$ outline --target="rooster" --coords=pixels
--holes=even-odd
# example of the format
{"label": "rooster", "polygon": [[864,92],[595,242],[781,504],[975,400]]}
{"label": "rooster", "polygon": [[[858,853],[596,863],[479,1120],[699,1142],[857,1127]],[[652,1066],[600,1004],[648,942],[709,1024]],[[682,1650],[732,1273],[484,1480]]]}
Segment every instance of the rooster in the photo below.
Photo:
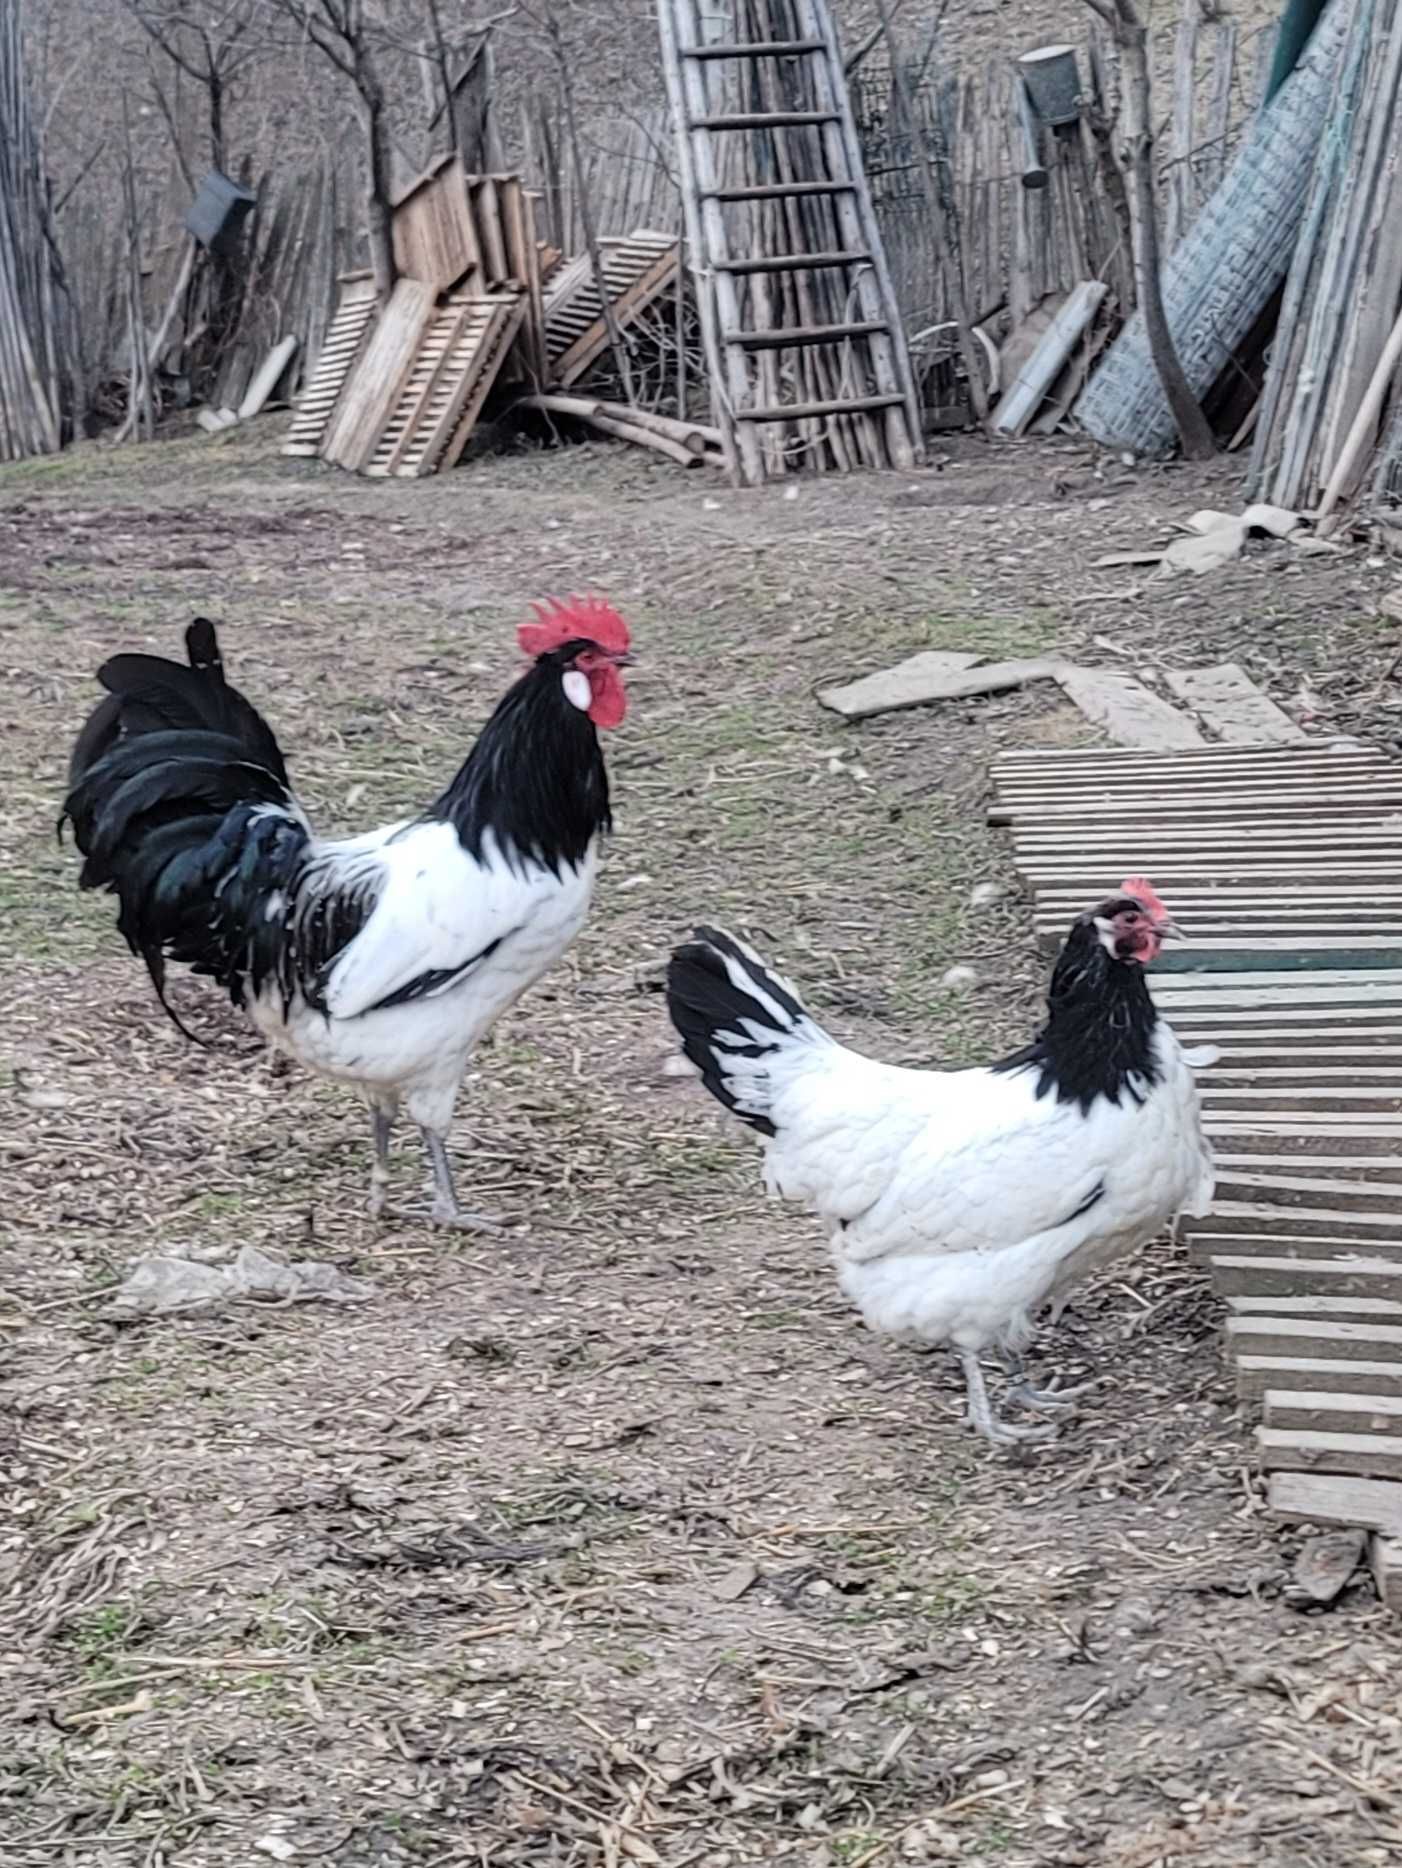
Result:
{"label": "rooster", "polygon": [[[936,1073],[885,1065],[839,1045],[808,1013],[794,990],[739,939],[706,927],[672,955],[667,978],[668,1007],[687,1057],[715,1098],[764,1136],[766,1184],[773,1194],[806,1202],[826,1221],[842,1287],[873,1330],[954,1347],[963,1366],[970,1424],[992,1442],[1045,1438],[1053,1428],[1007,1424],[992,1412],[979,1353],[995,1346],[1016,1378],[1035,1314],[1088,1274],[1146,1243],[1182,1212],[1205,1214],[1213,1193],[1213,1171],[1190,1061],[1154,1007],[1144,972],[1175,929],[1147,879],[1135,878],[1074,923],[1052,972],[1046,1024],[1033,1043],[990,1067]],[[1026,1405],[1051,1410],[1070,1397],[1021,1385],[1012,1392]]]}
{"label": "rooster", "polygon": [[78,735],[63,814],[84,859],[79,883],[117,895],[119,928],[176,1024],[164,990],[168,958],[216,981],[271,1042],[320,1074],[358,1089],[373,1116],[372,1217],[385,1211],[391,1126],[402,1101],[424,1140],[434,1182],[433,1221],[444,1226],[493,1230],[494,1219],[459,1207],[446,1145],[457,1090],[475,1045],[506,1009],[562,956],[587,917],[602,838],[611,826],[608,779],[597,732],[623,721],[630,632],[614,610],[596,598],[539,604],[517,637],[532,666],[502,699],[454,779],[417,816],[348,838],[320,838],[290,786],[277,738],[252,705],[226,681],[214,625],[198,618],[185,633],[189,667],[153,655],[118,654],[98,671],[107,693]]}

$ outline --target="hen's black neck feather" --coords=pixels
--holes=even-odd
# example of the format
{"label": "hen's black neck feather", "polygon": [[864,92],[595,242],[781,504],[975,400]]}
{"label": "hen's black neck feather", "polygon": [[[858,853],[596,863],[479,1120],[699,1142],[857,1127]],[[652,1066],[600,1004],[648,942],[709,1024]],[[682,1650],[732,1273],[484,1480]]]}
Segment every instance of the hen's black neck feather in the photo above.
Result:
{"label": "hen's black neck feather", "polygon": [[1026,1069],[1037,1071],[1036,1097],[1054,1095],[1060,1102],[1075,1102],[1086,1112],[1100,1095],[1117,1104],[1123,1095],[1139,1102],[1161,1074],[1153,1040],[1157,1017],[1142,964],[1114,959],[1103,946],[1092,916],[1076,922],[1055,965],[1049,990],[1047,1023],[1035,1041],[992,1067],[1004,1074]]}
{"label": "hen's black neck feather", "polygon": [[588,645],[580,639],[542,658],[505,694],[479,736],[468,758],[440,797],[424,812],[425,819],[452,822],[463,848],[480,860],[486,833],[491,832],[505,855],[534,861],[558,874],[563,864],[578,866],[596,835],[612,826],[607,775],[594,723],[564,696],[562,677],[573,657]]}

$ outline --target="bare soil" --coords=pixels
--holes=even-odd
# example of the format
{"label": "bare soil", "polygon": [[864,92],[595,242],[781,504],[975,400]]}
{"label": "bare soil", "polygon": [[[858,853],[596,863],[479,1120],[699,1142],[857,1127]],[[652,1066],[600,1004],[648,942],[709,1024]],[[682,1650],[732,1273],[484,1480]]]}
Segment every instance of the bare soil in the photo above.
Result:
{"label": "bare soil", "polygon": [[[1042,1356],[1068,1379],[1101,1379],[1060,1440],[1017,1463],[970,1440],[950,1366],[866,1335],[837,1293],[813,1223],[761,1199],[754,1153],[692,1084],[670,1078],[657,964],[696,916],[730,921],[774,951],[842,1036],[894,1060],[985,1060],[1030,1030],[1045,975],[1002,836],[984,825],[988,763],[1001,747],[1084,741],[1084,725],[1049,686],[845,728],[813,692],[925,646],[1064,653],[1138,670],[1235,658],[1283,704],[1324,727],[1392,737],[1399,633],[1374,607],[1391,574],[1363,553],[1308,560],[1272,544],[1214,580],[1148,584],[1092,560],[1161,538],[1167,520],[1236,498],[1231,476],[1132,470],[1065,443],[997,449],[968,441],[927,472],[743,493],[611,447],[508,452],[423,485],[370,483],[278,457],[272,420],[251,433],[38,463],[0,474],[0,1002],[5,1006],[0,1261],[0,1685],[13,1708],[0,1758],[0,1853],[8,1868],[563,1863],[1008,1864],[1318,1868],[1392,1862],[1402,1838],[1402,1637],[1361,1576],[1329,1612],[1302,1610],[1289,1582],[1298,1539],[1267,1521],[1203,1281],[1166,1245],[1085,1292]],[[628,722],[608,744],[620,820],[593,919],[566,966],[501,1025],[463,1095],[455,1143],[465,1193],[512,1216],[503,1241],[440,1237],[416,1222],[377,1236],[364,1216],[369,1140],[358,1105],[299,1073],[276,1074],[243,1027],[190,983],[176,995],[209,1044],[194,1049],[169,1025],[53,830],[69,748],[103,656],[123,646],[175,651],[192,612],[219,620],[235,678],[270,713],[320,823],[373,824],[432,795],[517,667],[513,629],[533,595],[600,588],[631,616],[640,653]],[[108,1318],[111,1285],[153,1250],[222,1261],[246,1243],[336,1262],[379,1287],[363,1306],[258,1307],[125,1326]],[[395,1161],[401,1202],[423,1209],[422,1166],[408,1137]],[[940,985],[955,961],[977,970],[972,989]],[[969,893],[990,880],[1006,893],[975,911]]]}

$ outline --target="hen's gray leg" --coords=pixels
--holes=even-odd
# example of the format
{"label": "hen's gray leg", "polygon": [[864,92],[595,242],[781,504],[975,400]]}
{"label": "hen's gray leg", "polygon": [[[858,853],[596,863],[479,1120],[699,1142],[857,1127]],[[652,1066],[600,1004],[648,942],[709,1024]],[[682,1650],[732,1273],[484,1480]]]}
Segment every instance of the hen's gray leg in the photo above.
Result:
{"label": "hen's gray leg", "polygon": [[478,1214],[462,1209],[458,1202],[450,1163],[444,1137],[425,1127],[420,1130],[433,1172],[435,1193],[432,1218],[434,1224],[445,1227],[493,1233],[501,1232],[501,1215]]}
{"label": "hen's gray leg", "polygon": [[372,1105],[373,1153],[369,1202],[369,1212],[372,1219],[379,1219],[386,1210],[388,1188],[390,1179],[389,1146],[394,1114],[386,1109]]}
{"label": "hen's gray leg", "polygon": [[994,1444],[1042,1441],[1054,1437],[1055,1429],[1049,1425],[1034,1427],[1013,1426],[998,1419],[992,1410],[977,1353],[961,1348],[958,1352],[965,1379],[968,1397],[968,1420],[978,1433]]}

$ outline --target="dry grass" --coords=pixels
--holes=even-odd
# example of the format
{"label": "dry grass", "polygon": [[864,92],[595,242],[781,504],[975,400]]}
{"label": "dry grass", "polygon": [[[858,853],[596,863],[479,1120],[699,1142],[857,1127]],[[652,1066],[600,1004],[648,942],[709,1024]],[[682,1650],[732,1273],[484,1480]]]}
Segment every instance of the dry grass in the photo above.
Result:
{"label": "dry grass", "polygon": [[[276,459],[258,435],[43,463],[0,477],[0,615],[7,759],[0,822],[7,1109],[0,1312],[5,1340],[0,1653],[17,1714],[0,1763],[0,1848],[7,1866],[441,1863],[868,1864],[953,1859],[1010,1864],[1356,1864],[1391,1860],[1401,1837],[1397,1634],[1360,1584],[1328,1618],[1300,1615],[1285,1591],[1291,1545],[1263,1520],[1202,1285],[1170,1252],[1086,1293],[1055,1346],[1065,1368],[1106,1384],[1059,1445],[1014,1465],[968,1440],[946,1363],[865,1337],[838,1296],[809,1222],[759,1200],[753,1156],[686,1084],[667,1078],[656,962],[698,913],[732,920],[772,947],[842,1033],[895,1059],[985,1058],[1028,1027],[1042,974],[1017,897],[971,915],[971,886],[1006,874],[1006,850],[981,822],[988,759],[998,746],[1074,736],[1078,722],[1041,691],[842,729],[811,690],[924,644],[1154,657],[1228,647],[1288,699],[1304,670],[1342,720],[1380,719],[1395,642],[1361,607],[1382,574],[1352,561],[1285,572],[1263,556],[1210,587],[1099,596],[1089,560],[1222,493],[1177,478],[1116,484],[1066,449],[964,454],[942,472],[738,496],[606,449],[497,459],[419,487],[373,485]],[[500,1027],[463,1099],[456,1138],[465,1193],[514,1216],[504,1242],[446,1240],[414,1226],[376,1239],[361,1214],[369,1162],[360,1109],[300,1075],[277,1076],[233,1020],[185,988],[213,1048],[192,1051],[161,1018],[100,903],[77,898],[51,820],[96,660],[122,644],[172,648],[192,610],[220,618],[236,677],[271,713],[322,822],[378,822],[443,780],[514,667],[512,628],[530,595],[595,586],[631,615],[642,656],[628,724],[609,744],[621,822],[594,919],[565,968]],[[106,1290],[136,1256],[158,1248],[222,1257],[244,1242],[335,1259],[381,1287],[367,1307],[237,1310],[132,1327],[105,1318]],[[959,997],[938,985],[951,961],[971,961],[984,983]],[[421,1199],[419,1161],[405,1144],[400,1197]]]}

